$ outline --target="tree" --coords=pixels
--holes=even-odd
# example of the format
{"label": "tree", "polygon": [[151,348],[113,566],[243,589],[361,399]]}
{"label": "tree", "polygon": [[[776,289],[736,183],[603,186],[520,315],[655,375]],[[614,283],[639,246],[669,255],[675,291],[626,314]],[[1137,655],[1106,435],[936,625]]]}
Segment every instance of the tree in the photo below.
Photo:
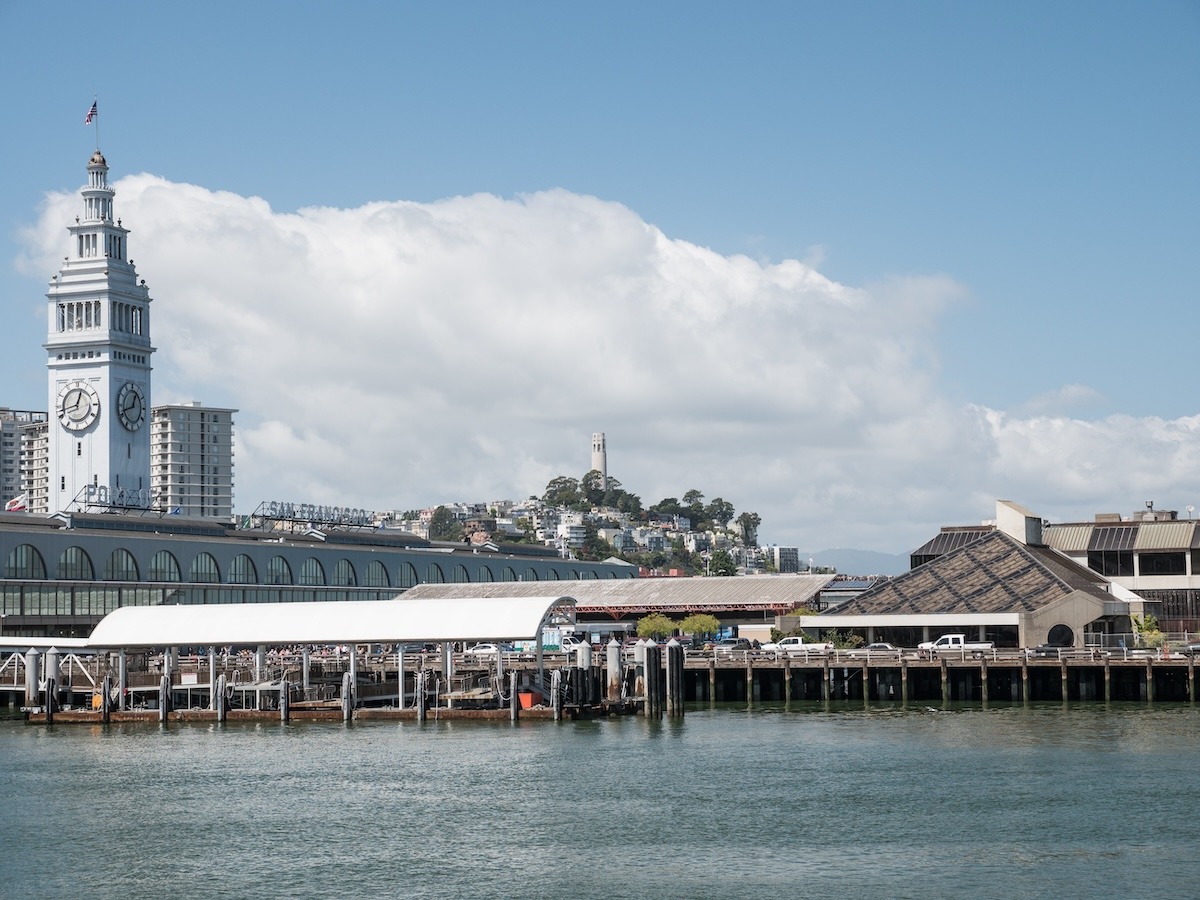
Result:
{"label": "tree", "polygon": [[712,638],[720,629],[720,621],[710,614],[694,613],[684,618],[679,624],[679,630],[685,634],[703,638]]}
{"label": "tree", "polygon": [[463,526],[445,506],[438,506],[434,513],[429,526],[429,536],[431,540],[452,541],[460,541],[463,537]]}
{"label": "tree", "polygon": [[748,546],[755,545],[757,538],[757,528],[761,523],[761,519],[757,513],[751,512],[743,512],[738,516],[736,521],[740,527],[743,541]]}
{"label": "tree", "polygon": [[714,552],[711,557],[708,568],[709,574],[715,576],[734,576],[737,572],[737,567],[732,557],[728,551],[722,549]]}
{"label": "tree", "polygon": [[605,477],[599,470],[591,469],[583,476],[579,483],[580,490],[590,506],[598,506],[603,505],[605,495],[608,489]]}
{"label": "tree", "polygon": [[712,500],[705,509],[705,517],[723,528],[727,527],[734,514],[734,508],[733,504],[719,497]]}
{"label": "tree", "polygon": [[637,625],[637,633],[639,637],[659,639],[672,634],[676,627],[676,623],[661,613],[652,613],[639,619]]}
{"label": "tree", "polygon": [[575,508],[579,507],[584,501],[580,488],[580,484],[576,479],[565,476],[557,476],[549,482],[541,500],[549,506]]}
{"label": "tree", "polygon": [[1132,622],[1137,638],[1137,645],[1154,648],[1162,646],[1164,641],[1164,636],[1160,629],[1156,616],[1149,614],[1142,616],[1132,616]]}

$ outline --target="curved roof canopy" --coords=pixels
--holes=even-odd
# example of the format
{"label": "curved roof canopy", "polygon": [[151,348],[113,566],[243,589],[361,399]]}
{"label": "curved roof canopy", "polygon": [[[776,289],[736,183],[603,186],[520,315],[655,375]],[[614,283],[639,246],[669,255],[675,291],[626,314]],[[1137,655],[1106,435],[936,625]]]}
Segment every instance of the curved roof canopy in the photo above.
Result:
{"label": "curved roof canopy", "polygon": [[121,607],[104,617],[87,640],[90,648],[311,644],[383,642],[426,642],[534,639],[554,608],[575,605],[572,597],[558,595],[537,597],[469,598],[430,600],[400,598],[383,601],[357,601]]}

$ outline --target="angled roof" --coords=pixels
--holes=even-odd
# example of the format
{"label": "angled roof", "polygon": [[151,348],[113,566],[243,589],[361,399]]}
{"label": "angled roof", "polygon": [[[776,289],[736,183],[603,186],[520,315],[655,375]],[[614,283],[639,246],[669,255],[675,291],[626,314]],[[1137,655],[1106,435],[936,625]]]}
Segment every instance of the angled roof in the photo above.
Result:
{"label": "angled roof", "polygon": [[982,526],[952,527],[945,527],[936,535],[922,546],[912,551],[912,556],[938,556],[951,552],[976,540],[983,535],[996,530],[994,526],[984,525]]}
{"label": "angled roof", "polygon": [[393,600],[151,606],[118,608],[103,618],[87,640],[90,647],[115,648],[189,646],[321,644],[338,643],[509,640],[533,640],[554,607],[573,605],[572,598],[559,593],[541,595],[485,598],[476,593],[466,597],[436,600],[411,599],[406,595]]}
{"label": "angled roof", "polygon": [[[569,585],[577,613],[631,614],[656,611],[667,612],[684,612],[718,610],[761,610],[785,612],[800,604],[806,604],[836,577],[830,574],[815,575],[781,575],[616,579],[571,581]],[[563,590],[563,582],[496,582],[483,584],[421,584],[407,591],[403,596],[414,598],[455,598],[474,594],[483,597],[501,597],[524,593],[533,596],[547,596]]]}
{"label": "angled roof", "polygon": [[1047,547],[1028,546],[1000,531],[989,531],[970,543],[873,588],[837,608],[833,615],[875,615],[986,614],[1031,612],[1080,590],[1102,600],[1111,599],[1104,578]]}

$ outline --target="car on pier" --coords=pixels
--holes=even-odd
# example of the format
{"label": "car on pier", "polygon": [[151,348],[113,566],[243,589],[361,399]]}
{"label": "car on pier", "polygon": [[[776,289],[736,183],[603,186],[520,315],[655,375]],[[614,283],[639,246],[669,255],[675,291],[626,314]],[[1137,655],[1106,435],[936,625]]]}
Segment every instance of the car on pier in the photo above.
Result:
{"label": "car on pier", "polygon": [[480,643],[472,646],[465,651],[468,655],[479,656],[484,656],[489,655],[493,656],[500,652],[498,645],[494,643]]}
{"label": "car on pier", "polygon": [[716,642],[713,647],[713,651],[715,655],[733,655],[737,653],[745,653],[751,651],[753,647],[750,641],[745,638],[725,638]]}
{"label": "car on pier", "polygon": [[847,651],[847,655],[851,657],[862,657],[869,658],[875,656],[895,656],[901,653],[899,649],[890,643],[884,642],[874,642],[864,646],[851,649]]}

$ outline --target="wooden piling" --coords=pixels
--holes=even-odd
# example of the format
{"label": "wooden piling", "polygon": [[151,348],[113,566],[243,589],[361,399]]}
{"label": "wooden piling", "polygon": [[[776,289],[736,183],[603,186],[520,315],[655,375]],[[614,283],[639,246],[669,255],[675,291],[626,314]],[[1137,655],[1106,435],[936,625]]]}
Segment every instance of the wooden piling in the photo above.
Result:
{"label": "wooden piling", "polygon": [[1188,698],[1190,703],[1194,703],[1196,698],[1195,691],[1195,656],[1189,653],[1188,660],[1188,672],[1187,676],[1188,684]]}
{"label": "wooden piling", "polygon": [[909,700],[909,680],[908,661],[905,659],[901,659],[901,701],[905,706]]}
{"label": "wooden piling", "polygon": [[792,689],[793,691],[790,657],[786,652],[784,655],[784,698],[786,704],[792,702]]}
{"label": "wooden piling", "polygon": [[1021,699],[1024,704],[1030,702],[1030,687],[1028,662],[1027,658],[1022,658],[1021,665]]}
{"label": "wooden piling", "polygon": [[1146,698],[1148,703],[1154,703],[1154,682],[1153,659],[1147,656],[1146,661],[1146,669],[1145,673],[1146,683]]}
{"label": "wooden piling", "polygon": [[981,682],[981,701],[985,706],[989,700],[988,670],[988,666],[986,657],[981,657],[979,661]]}
{"label": "wooden piling", "polygon": [[941,697],[943,704],[947,703],[950,698],[950,692],[948,666],[946,658],[940,658]]}
{"label": "wooden piling", "polygon": [[1067,663],[1065,659],[1060,659],[1061,700],[1066,703],[1069,699],[1069,676]]}

